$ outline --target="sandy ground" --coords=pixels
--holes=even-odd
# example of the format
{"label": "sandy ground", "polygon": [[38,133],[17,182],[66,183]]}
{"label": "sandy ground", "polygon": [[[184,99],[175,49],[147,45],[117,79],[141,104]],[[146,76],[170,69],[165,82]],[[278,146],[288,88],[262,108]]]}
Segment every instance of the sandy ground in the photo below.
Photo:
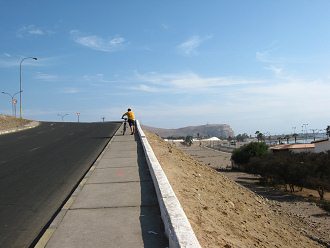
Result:
{"label": "sandy ground", "polygon": [[26,119],[15,118],[11,116],[5,115],[0,114],[0,134],[2,134],[8,132],[15,132],[19,130],[23,130],[28,128],[35,127],[39,125],[39,122],[37,121],[26,120]]}
{"label": "sandy ground", "polygon": [[15,118],[10,116],[4,115],[0,115],[0,131],[4,131],[11,130],[17,128],[21,128],[25,126],[26,125],[30,124],[32,121],[24,119]]}
{"label": "sandy ground", "polygon": [[[205,151],[206,156],[201,153],[202,147],[192,147],[196,151],[191,153],[193,157],[171,144],[164,141],[154,134],[146,132],[147,137],[183,208],[191,224],[202,247],[321,247],[325,246],[317,230],[324,227],[312,226],[305,222],[304,218],[285,210],[282,206],[280,201],[270,200],[235,182],[235,177],[232,178],[211,168],[207,164],[219,163],[219,160],[215,158],[216,154],[209,150]],[[225,167],[229,164],[228,154],[217,152],[222,159],[220,165]],[[328,223],[330,218],[321,214],[320,218],[324,219]],[[208,161],[198,162],[204,157],[209,157]],[[329,239],[329,232],[323,233]],[[249,175],[241,175],[241,178]]]}

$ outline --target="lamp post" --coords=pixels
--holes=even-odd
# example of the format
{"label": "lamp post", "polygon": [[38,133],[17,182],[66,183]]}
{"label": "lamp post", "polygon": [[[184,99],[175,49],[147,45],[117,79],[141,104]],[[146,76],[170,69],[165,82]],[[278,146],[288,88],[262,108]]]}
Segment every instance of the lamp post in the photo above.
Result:
{"label": "lamp post", "polygon": [[62,122],[64,121],[64,117],[70,114],[58,114],[59,117],[60,115]]}
{"label": "lamp post", "polygon": [[20,118],[22,118],[22,93],[21,95],[22,91],[22,64],[24,60],[29,59],[37,60],[37,58],[35,57],[26,57],[22,59],[21,58],[20,65],[20,92],[19,90],[20,94]]}
{"label": "lamp post", "polygon": [[76,113],[77,117],[77,121],[79,124],[79,121],[80,113],[78,112]]}
{"label": "lamp post", "polygon": [[307,138],[308,134],[307,131],[308,133],[307,129],[308,123],[304,124],[302,124],[302,131],[304,132],[305,129],[305,143],[307,143]]}
{"label": "lamp post", "polygon": [[16,105],[17,101],[18,100],[14,99],[15,95],[16,95],[21,92],[17,92],[14,94],[13,95],[9,93],[2,91],[4,92],[0,92],[2,93],[10,96],[11,97],[12,109],[12,115],[16,117]]}

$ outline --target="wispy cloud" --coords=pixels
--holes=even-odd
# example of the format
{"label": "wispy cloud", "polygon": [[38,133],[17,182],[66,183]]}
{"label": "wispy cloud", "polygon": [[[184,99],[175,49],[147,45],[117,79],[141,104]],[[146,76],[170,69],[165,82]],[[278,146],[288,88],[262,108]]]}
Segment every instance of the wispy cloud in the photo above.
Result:
{"label": "wispy cloud", "polygon": [[83,80],[91,83],[92,84],[106,83],[110,83],[114,82],[114,81],[106,79],[104,74],[102,73],[96,73],[98,74],[90,75],[85,75],[83,76]]}
{"label": "wispy cloud", "polygon": [[153,73],[140,74],[142,73],[136,73],[134,81],[138,82],[138,86],[131,87],[131,89],[147,92],[161,92],[184,93],[194,93],[204,91],[211,91],[217,88],[239,85],[257,84],[265,82],[263,80],[259,80],[236,77],[203,77],[197,74],[192,72],[171,74],[164,74],[152,72]]}
{"label": "wispy cloud", "polygon": [[144,84],[140,84],[137,86],[135,86],[128,88],[135,91],[139,91],[151,93],[161,92],[161,89],[156,87],[154,87]]}
{"label": "wispy cloud", "polygon": [[167,30],[170,28],[169,25],[162,23],[164,24],[161,24],[162,29]]}
{"label": "wispy cloud", "polygon": [[[171,119],[171,122],[174,127],[181,127],[190,124],[202,124],[206,122],[213,123],[226,123],[231,125],[236,131],[253,133],[257,130],[268,131],[272,134],[279,130],[290,132],[292,126],[296,126],[307,121],[310,125],[317,128],[329,124],[320,122],[317,120],[324,120],[325,113],[327,113],[330,105],[330,98],[327,96],[330,91],[330,80],[319,80],[311,81],[298,79],[295,81],[280,81],[274,84],[253,84],[237,88],[231,91],[220,91],[216,97],[211,94],[205,94],[201,93],[197,98],[186,98],[186,99],[171,97],[171,101],[160,103],[155,102],[147,106],[143,105],[137,106],[140,120],[148,120],[151,122],[146,124],[163,127],[166,119]],[[156,113],[163,117],[156,120],[153,117]],[[167,123],[165,127],[171,127]],[[266,127],[268,130],[261,130]]]}
{"label": "wispy cloud", "polygon": [[63,88],[62,91],[62,93],[67,94],[76,94],[80,92],[80,89],[71,87],[66,87],[68,88]]}
{"label": "wispy cloud", "polygon": [[49,82],[55,82],[60,80],[60,79],[58,75],[50,74],[39,72],[37,72],[36,76],[35,74],[35,79],[42,81]]}
{"label": "wispy cloud", "polygon": [[50,35],[56,32],[54,32],[54,31],[42,28],[35,25],[26,25],[28,26],[24,26],[19,29],[18,29],[16,33],[17,37],[21,38],[29,36],[37,36]]}
{"label": "wispy cloud", "polygon": [[76,43],[89,48],[92,49],[105,52],[114,52],[123,49],[127,44],[126,40],[122,37],[118,35],[114,37],[106,39],[96,35],[84,35],[77,30],[72,30],[70,33],[73,39]]}
{"label": "wispy cloud", "polygon": [[293,64],[310,63],[310,60],[308,63],[306,60],[299,58],[295,58],[282,56],[278,56],[274,55],[274,53],[275,49],[266,49],[268,50],[257,51],[255,56],[257,61],[265,64],[278,65]]}
{"label": "wispy cloud", "polygon": [[286,67],[290,64],[296,64],[307,63],[301,59],[291,58],[286,57],[282,56],[274,56],[273,53],[275,49],[272,48],[270,49],[256,52],[256,60],[259,62],[264,65],[264,69],[269,71],[272,72],[273,76],[278,79],[287,80],[285,81],[297,80],[297,78],[292,76],[291,74],[286,71]]}
{"label": "wispy cloud", "polygon": [[189,38],[188,39],[177,46],[178,51],[182,54],[186,56],[198,55],[197,49],[201,46],[201,44],[208,40],[212,38],[212,36],[209,36],[201,37],[197,35],[196,35]]}
{"label": "wispy cloud", "polygon": [[19,66],[19,63],[17,59],[18,58],[14,59],[10,57],[3,58],[5,57],[0,57],[0,68],[6,68]]}

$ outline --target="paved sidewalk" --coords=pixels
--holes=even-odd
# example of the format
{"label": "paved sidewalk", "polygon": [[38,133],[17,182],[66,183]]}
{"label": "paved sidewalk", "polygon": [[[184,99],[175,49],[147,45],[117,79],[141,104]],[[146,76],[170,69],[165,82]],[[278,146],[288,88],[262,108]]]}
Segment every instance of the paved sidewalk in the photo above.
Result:
{"label": "paved sidewalk", "polygon": [[141,247],[168,247],[168,242],[165,236],[154,186],[149,172],[142,146],[137,135],[136,136],[127,134],[123,136],[120,128],[95,165],[95,169],[89,177],[57,228],[47,244],[46,248],[97,247],[114,247],[118,248]]}

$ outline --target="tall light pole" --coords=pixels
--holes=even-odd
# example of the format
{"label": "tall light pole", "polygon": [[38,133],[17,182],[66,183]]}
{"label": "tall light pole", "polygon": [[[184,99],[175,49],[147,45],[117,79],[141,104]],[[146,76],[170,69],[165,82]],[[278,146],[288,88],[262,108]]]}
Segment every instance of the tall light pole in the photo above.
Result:
{"label": "tall light pole", "polygon": [[315,141],[316,140],[315,133],[315,131],[317,135],[318,133],[318,129],[310,129],[313,133],[313,140]]}
{"label": "tall light pole", "polygon": [[79,121],[80,113],[78,112],[76,113],[77,117],[77,121],[79,124]]}
{"label": "tall light pole", "polygon": [[58,114],[59,117],[60,115],[62,122],[64,121],[64,117],[70,114]]}
{"label": "tall light pole", "polygon": [[16,95],[21,92],[17,92],[14,94],[13,95],[9,93],[2,91],[4,92],[0,92],[2,93],[10,96],[11,97],[12,109],[12,115],[16,117],[16,102],[17,102],[15,98],[14,100],[15,95]]}
{"label": "tall light pole", "polygon": [[22,59],[21,58],[20,65],[20,92],[19,90],[20,94],[20,118],[22,118],[22,93],[21,95],[22,91],[22,64],[24,60],[29,59],[37,60],[37,58],[35,57],[26,57]]}
{"label": "tall light pole", "polygon": [[308,123],[304,124],[302,124],[302,128],[304,132],[305,129],[305,143],[307,143],[307,135],[308,137],[307,131],[308,133],[307,129]]}

